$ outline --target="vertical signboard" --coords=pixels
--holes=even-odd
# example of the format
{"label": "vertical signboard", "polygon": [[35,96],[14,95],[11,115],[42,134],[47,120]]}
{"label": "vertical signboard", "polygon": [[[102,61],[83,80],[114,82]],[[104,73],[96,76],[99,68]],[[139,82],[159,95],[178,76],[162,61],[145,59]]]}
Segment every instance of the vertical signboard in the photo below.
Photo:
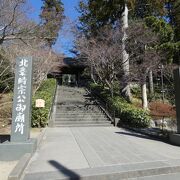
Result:
{"label": "vertical signboard", "polygon": [[177,124],[177,133],[180,133],[180,68],[178,68],[174,70],[174,75],[175,91],[175,98],[176,108]]}
{"label": "vertical signboard", "polygon": [[15,82],[14,88],[13,107],[12,117],[11,136],[11,142],[23,142],[27,141],[30,137],[31,116],[32,86],[32,57],[24,57],[22,58],[17,58],[16,61]]}

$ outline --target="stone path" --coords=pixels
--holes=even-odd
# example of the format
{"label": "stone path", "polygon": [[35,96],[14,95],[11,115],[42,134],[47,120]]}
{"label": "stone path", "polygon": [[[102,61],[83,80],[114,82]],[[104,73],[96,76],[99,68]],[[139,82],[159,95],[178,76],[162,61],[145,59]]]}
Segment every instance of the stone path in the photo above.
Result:
{"label": "stone path", "polygon": [[[165,180],[169,178],[174,179],[180,178],[180,154],[180,148],[163,142],[152,139],[146,136],[122,129],[114,127],[74,127],[72,128],[48,128],[41,145],[32,158],[25,172],[24,180],[32,180],[41,179],[45,180],[56,179],[80,179],[87,179],[85,180],[95,179],[99,180],[103,179],[114,180],[135,178],[136,179],[146,179],[148,180],[161,179]],[[136,178],[139,176],[145,176],[147,177]],[[175,173],[169,175],[168,173]],[[159,175],[157,176],[151,176],[153,175]]]}
{"label": "stone path", "polygon": [[139,179],[148,180],[161,179],[166,180],[170,178],[175,179],[180,178],[180,148],[154,139],[152,139],[147,136],[111,126],[107,123],[108,121],[100,111],[94,102],[84,89],[80,88],[64,87],[58,86],[54,108],[55,110],[53,114],[54,120],[54,128],[47,128],[44,138],[40,146],[32,158],[24,173],[23,180],[64,180],[69,179],[80,180],[109,180],[132,179]]}

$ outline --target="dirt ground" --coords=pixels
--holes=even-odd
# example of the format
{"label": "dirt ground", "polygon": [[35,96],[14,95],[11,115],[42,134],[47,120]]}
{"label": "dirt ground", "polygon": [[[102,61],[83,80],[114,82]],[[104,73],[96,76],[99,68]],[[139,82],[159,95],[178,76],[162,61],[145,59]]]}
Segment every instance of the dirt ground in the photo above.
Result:
{"label": "dirt ground", "polygon": [[5,126],[3,122],[0,122],[0,134],[5,134],[3,135],[10,134],[10,131],[11,127],[12,126],[8,125]]}

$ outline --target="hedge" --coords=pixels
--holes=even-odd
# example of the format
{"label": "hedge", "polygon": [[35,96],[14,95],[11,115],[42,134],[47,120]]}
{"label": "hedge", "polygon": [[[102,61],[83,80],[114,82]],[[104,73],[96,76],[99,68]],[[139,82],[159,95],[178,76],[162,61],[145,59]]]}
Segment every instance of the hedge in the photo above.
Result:
{"label": "hedge", "polygon": [[[48,123],[49,114],[52,106],[52,103],[56,86],[56,80],[54,79],[48,79],[44,81],[41,86],[35,94],[32,101],[32,117],[31,126],[34,127],[45,127]],[[39,108],[35,107],[35,103],[36,99],[41,99],[45,100],[45,107],[43,108]]]}
{"label": "hedge", "polygon": [[120,122],[117,124],[122,125],[123,125],[131,127],[140,128],[145,128],[149,126],[150,124],[150,117],[149,112],[144,110],[141,108],[136,107],[132,104],[128,103],[126,100],[119,96],[115,95],[112,99],[109,92],[104,88],[100,85],[92,83],[90,83],[89,86],[92,92],[99,96],[107,103],[112,107],[116,114],[116,116],[120,118]]}

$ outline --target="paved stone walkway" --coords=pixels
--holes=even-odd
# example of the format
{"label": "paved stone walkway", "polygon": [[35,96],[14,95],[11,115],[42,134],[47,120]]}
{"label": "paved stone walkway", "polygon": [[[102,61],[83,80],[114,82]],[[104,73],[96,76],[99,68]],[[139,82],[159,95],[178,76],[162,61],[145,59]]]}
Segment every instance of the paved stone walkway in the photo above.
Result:
{"label": "paved stone walkway", "polygon": [[[75,127],[71,128],[48,128],[44,137],[43,141],[31,160],[25,172],[24,180],[49,179],[72,179],[70,177],[78,177],[74,179],[80,179],[79,175],[83,176],[88,175],[94,175],[98,172],[100,174],[112,173],[116,174],[120,172],[137,171],[142,170],[161,168],[172,167],[180,166],[180,147],[175,146],[156,140],[151,139],[146,136],[122,129],[114,127]],[[174,179],[180,178],[179,174],[174,174],[173,179],[171,175],[171,180]],[[112,179],[115,180],[115,174],[112,178],[107,178],[108,180]],[[168,179],[170,175],[164,175],[168,178],[163,177],[164,179]],[[146,178],[152,179],[157,177],[155,176]],[[133,174],[129,174],[128,177],[133,177]],[[162,171],[168,171],[168,168],[166,169],[162,169]],[[91,178],[94,179],[101,180],[100,176],[99,178]],[[160,173],[163,174],[163,172],[157,172],[156,174]],[[142,172],[147,174],[150,172]],[[117,175],[117,180],[119,179]]]}

